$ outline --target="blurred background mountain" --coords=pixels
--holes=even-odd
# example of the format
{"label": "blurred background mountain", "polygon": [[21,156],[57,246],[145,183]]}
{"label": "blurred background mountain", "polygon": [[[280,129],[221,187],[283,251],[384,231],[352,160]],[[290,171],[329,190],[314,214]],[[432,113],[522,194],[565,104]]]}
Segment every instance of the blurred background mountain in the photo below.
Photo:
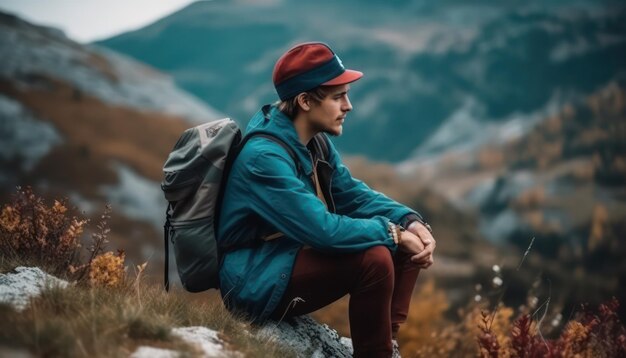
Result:
{"label": "blurred background mountain", "polygon": [[388,1],[282,1],[198,1],[141,29],[90,44],[79,44],[56,29],[32,24],[6,12],[0,16],[0,198],[5,204],[17,185],[30,185],[49,198],[65,197],[96,221],[106,202],[113,203],[112,247],[122,247],[136,264],[149,259],[153,274],[160,272],[163,260],[162,231],[165,203],[159,188],[162,165],[182,130],[195,124],[229,115],[243,125],[262,104],[276,100],[271,80],[272,67],[279,55],[297,42],[319,40],[329,43],[348,67],[362,70],[366,76],[351,88],[353,107],[342,136],[334,139],[356,178],[425,214],[438,237],[437,262],[420,280],[432,279],[443,288],[454,306],[474,297],[474,284],[492,287],[493,265],[502,267],[508,301],[520,304],[536,281],[559,307],[566,308],[586,301],[597,303],[614,295],[626,303],[626,244],[626,4],[608,1]]}
{"label": "blurred background mountain", "polygon": [[352,91],[354,111],[345,126],[345,134],[336,141],[345,152],[363,154],[372,159],[398,162],[418,155],[428,155],[444,151],[455,145],[469,146],[486,139],[483,127],[507,127],[499,136],[518,135],[539,119],[559,108],[561,104],[591,93],[613,80],[624,77],[624,56],[626,52],[626,10],[596,1],[502,1],[395,1],[391,2],[369,1],[276,1],[264,2],[212,1],[195,3],[147,27],[98,42],[171,74],[180,86],[243,123],[263,104],[276,99],[269,75],[277,58],[294,43],[316,39],[331,44],[346,65],[363,71],[365,76]]}

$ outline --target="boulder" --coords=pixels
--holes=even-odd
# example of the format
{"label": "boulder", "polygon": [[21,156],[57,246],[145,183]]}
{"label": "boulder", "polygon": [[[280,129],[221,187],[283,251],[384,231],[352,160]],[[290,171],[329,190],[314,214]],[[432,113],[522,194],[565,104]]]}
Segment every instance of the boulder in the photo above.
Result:
{"label": "boulder", "polygon": [[258,336],[265,338],[274,339],[280,343],[290,347],[297,353],[299,357],[334,357],[338,358],[347,357],[352,357],[352,343],[350,339],[345,337],[340,337],[336,331],[325,324],[320,324],[308,316],[301,316],[283,320],[280,322],[275,322],[271,321],[258,331]]}
{"label": "boulder", "polygon": [[64,288],[68,285],[68,282],[47,274],[37,267],[17,267],[14,271],[6,274],[0,274],[0,303],[8,304],[21,311],[26,307],[31,297],[37,296],[45,288],[57,286]]}

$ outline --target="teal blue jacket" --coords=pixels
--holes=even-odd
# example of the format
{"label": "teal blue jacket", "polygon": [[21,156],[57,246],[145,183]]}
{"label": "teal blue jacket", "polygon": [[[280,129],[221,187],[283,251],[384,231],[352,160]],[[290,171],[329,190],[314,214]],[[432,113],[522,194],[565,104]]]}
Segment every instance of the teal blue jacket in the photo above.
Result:
{"label": "teal blue jacket", "polygon": [[[312,165],[311,153],[300,141],[291,120],[272,105],[268,119],[261,110],[252,118],[246,130],[246,134],[256,131],[270,132],[291,147],[300,163],[299,168],[286,150],[276,142],[264,137],[253,137],[245,146],[233,164],[224,193],[217,233],[219,246],[243,246],[254,242],[259,244],[226,253],[220,271],[220,291],[227,308],[246,314],[257,322],[263,322],[274,310],[281,299],[288,284],[298,250],[306,245],[323,252],[335,253],[360,251],[376,245],[384,245],[394,252],[397,247],[388,233],[388,222],[403,223],[409,218],[415,218],[420,215],[408,208],[371,189],[361,181],[353,178],[330,141],[328,162],[333,169],[331,188],[336,213],[330,213],[322,201],[318,199],[314,185],[311,179]],[[281,231],[285,236],[264,243],[258,238]]]}

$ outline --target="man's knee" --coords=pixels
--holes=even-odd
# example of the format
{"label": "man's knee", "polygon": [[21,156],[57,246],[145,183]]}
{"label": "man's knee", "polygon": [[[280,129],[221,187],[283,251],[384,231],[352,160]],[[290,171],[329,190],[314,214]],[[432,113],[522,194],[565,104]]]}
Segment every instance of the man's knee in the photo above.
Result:
{"label": "man's knee", "polygon": [[383,280],[391,282],[393,285],[394,271],[394,265],[391,253],[387,247],[383,246],[375,246],[366,250],[361,264],[361,271],[364,278],[373,281],[379,281]]}

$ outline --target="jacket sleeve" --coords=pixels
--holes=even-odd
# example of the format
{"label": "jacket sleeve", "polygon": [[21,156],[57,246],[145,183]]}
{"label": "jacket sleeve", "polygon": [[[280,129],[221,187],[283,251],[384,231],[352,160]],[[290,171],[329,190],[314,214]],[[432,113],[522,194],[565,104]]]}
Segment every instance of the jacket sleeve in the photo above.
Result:
{"label": "jacket sleeve", "polygon": [[356,219],[328,212],[324,204],[310,191],[306,188],[304,183],[298,178],[295,165],[287,153],[278,153],[270,151],[263,151],[255,154],[247,163],[249,179],[247,187],[252,210],[270,223],[288,237],[301,243],[322,251],[343,252],[350,252],[359,251],[377,245],[385,245],[395,252],[396,246],[387,233],[388,219],[382,216],[378,216],[367,219]]}
{"label": "jacket sleeve", "polygon": [[407,227],[410,222],[417,220],[422,220],[421,215],[408,207],[397,202],[389,198],[385,195],[372,189],[360,180],[353,178],[349,170],[343,163],[338,153],[329,140],[329,163],[334,169],[332,180],[332,194],[337,213],[343,215],[356,218],[366,218],[378,215],[389,218],[393,222]]}

